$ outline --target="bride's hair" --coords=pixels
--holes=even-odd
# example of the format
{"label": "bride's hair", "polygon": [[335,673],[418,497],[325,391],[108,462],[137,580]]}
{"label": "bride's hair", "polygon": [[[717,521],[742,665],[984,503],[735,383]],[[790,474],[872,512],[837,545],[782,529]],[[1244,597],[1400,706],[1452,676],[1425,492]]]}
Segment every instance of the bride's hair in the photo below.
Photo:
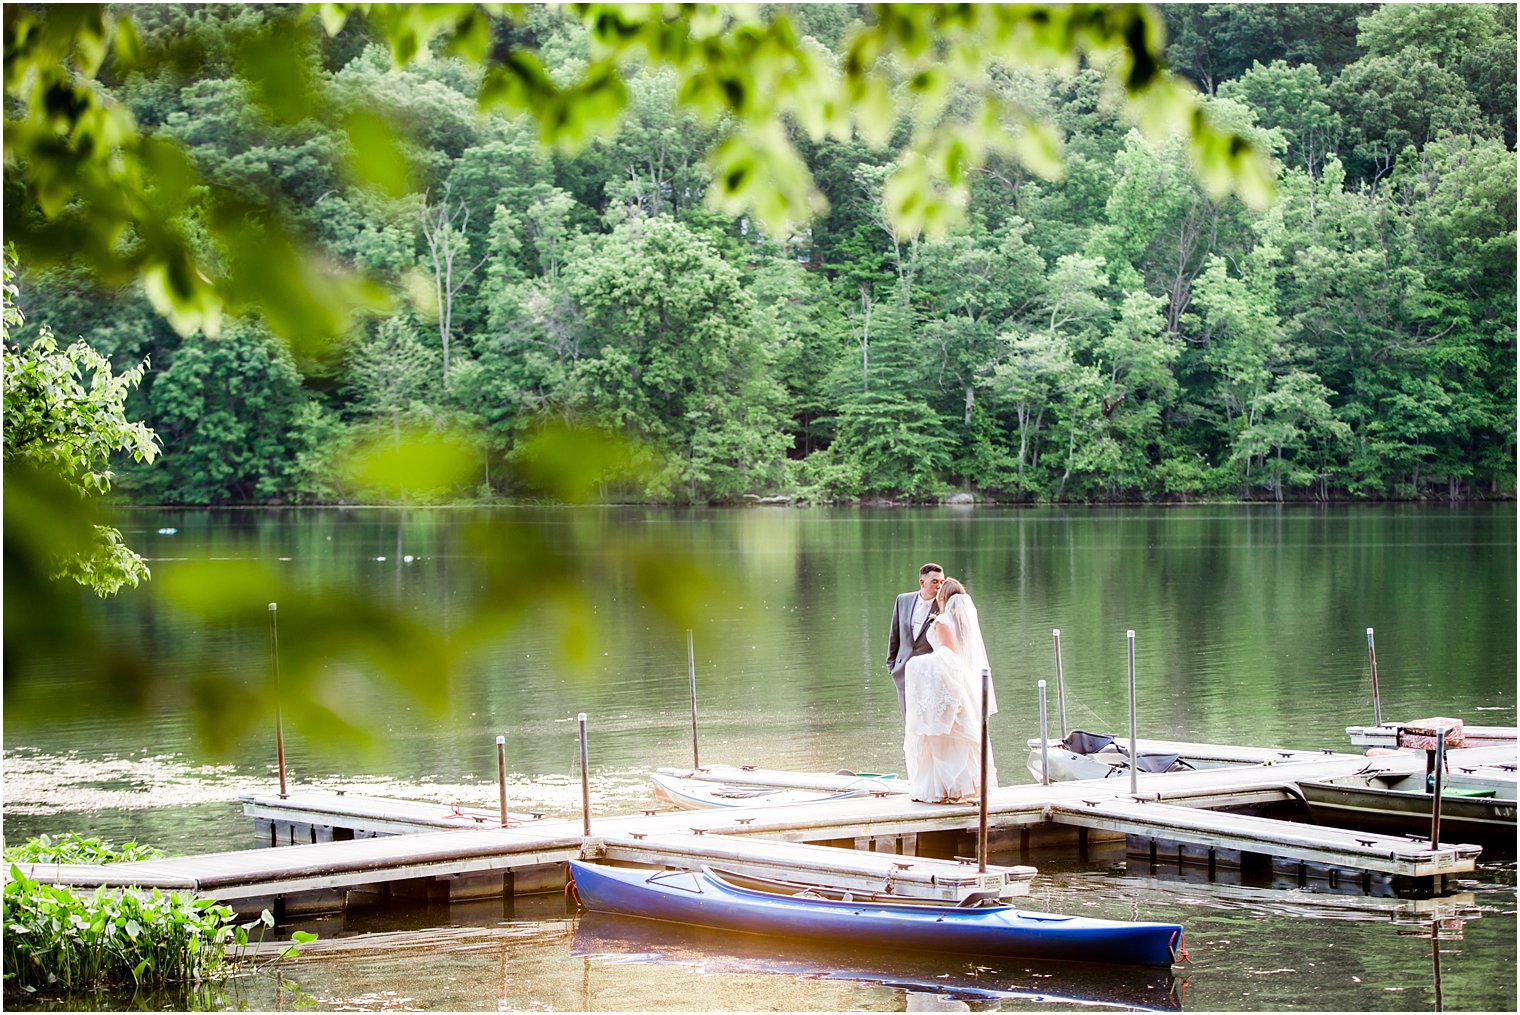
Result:
{"label": "bride's hair", "polygon": [[947,577],[938,592],[938,596],[941,610],[948,606],[951,597],[962,594],[969,596],[963,584],[954,578]]}

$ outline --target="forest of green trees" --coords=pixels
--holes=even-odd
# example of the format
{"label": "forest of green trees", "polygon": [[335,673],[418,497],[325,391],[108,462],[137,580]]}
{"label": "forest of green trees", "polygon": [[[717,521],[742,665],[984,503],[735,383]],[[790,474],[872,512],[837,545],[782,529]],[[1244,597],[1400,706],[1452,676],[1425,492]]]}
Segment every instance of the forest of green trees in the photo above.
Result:
{"label": "forest of green trees", "polygon": [[[973,178],[964,226],[942,237],[903,235],[884,212],[884,184],[910,133],[906,123],[883,149],[858,141],[793,139],[828,203],[811,225],[780,237],[710,209],[707,158],[721,130],[690,111],[668,69],[633,73],[621,128],[572,156],[543,149],[532,121],[479,112],[480,66],[442,53],[394,70],[390,51],[358,17],[331,38],[309,22],[316,56],[297,85],[326,115],[275,117],[250,92],[234,41],[297,15],[293,7],[231,4],[130,6],[144,48],[198,56],[100,76],[146,134],[178,141],[209,188],[277,206],[328,257],[408,295],[395,312],[365,320],[335,346],[283,341],[256,315],[228,320],[215,338],[177,335],[137,284],[112,291],[78,265],[20,266],[21,343],[49,327],[63,344],[81,337],[123,372],[151,363],[127,405],[163,442],[156,462],[118,468],[115,491],[136,502],[188,504],[354,503],[381,496],[349,463],[355,449],[436,430],[466,436],[473,481],[450,498],[513,498],[524,436],[556,418],[605,427],[649,449],[649,465],[609,497],[683,503],[786,497],[813,502],[937,498],[962,490],[1003,502],[1169,500],[1513,497],[1516,471],[1516,10],[1512,4],[1162,4],[1171,68],[1196,83],[1211,113],[1277,158],[1276,202],[1264,212],[1209,194],[1190,170],[1185,143],[1150,143],[1118,113],[1094,70],[1001,72],[994,84],[1064,134],[1063,177],[1044,180],[996,151]],[[548,7],[498,29],[532,41],[551,76],[575,75],[586,63],[585,28]],[[364,116],[395,122],[407,178],[391,189],[355,177],[344,154]],[[822,46],[838,53],[860,11],[854,5],[797,5],[791,13]]]}

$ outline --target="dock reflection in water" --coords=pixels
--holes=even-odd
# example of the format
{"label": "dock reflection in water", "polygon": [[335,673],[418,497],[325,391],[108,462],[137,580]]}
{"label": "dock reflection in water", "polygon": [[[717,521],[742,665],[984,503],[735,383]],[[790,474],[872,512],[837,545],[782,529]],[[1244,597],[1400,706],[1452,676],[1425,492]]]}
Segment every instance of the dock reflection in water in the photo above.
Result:
{"label": "dock reflection in water", "polygon": [[577,922],[571,953],[610,964],[635,963],[669,963],[697,967],[704,973],[771,973],[786,976],[863,982],[906,991],[908,1010],[953,1010],[963,1004],[1011,999],[1127,1010],[1181,1011],[1186,980],[1161,971],[1083,963],[1044,963],[986,957],[929,956],[768,939],[689,928],[597,913],[584,913]]}

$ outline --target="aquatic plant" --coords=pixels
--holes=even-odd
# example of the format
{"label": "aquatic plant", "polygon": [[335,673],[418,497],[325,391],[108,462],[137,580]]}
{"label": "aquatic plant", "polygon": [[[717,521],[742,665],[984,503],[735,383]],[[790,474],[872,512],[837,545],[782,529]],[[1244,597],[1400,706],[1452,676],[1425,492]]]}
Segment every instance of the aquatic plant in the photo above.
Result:
{"label": "aquatic plant", "polygon": [[[87,894],[67,886],[44,884],[26,875],[15,861],[32,862],[26,857],[43,856],[58,862],[90,862],[84,857],[143,858],[160,852],[133,844],[118,848],[101,841],[74,836],[61,842],[33,840],[5,852],[10,863],[0,913],[0,937],[3,941],[4,985],[6,994],[199,982],[222,978],[247,965],[258,942],[250,943],[250,932],[258,927],[260,939],[275,921],[266,909],[256,920],[238,924],[233,908],[190,893],[100,887]],[[316,935],[296,931],[292,944],[275,957],[286,957]]]}
{"label": "aquatic plant", "polygon": [[27,840],[19,846],[4,848],[4,860],[9,863],[98,864],[158,859],[166,856],[162,850],[133,842],[116,845],[95,837],[86,838],[76,833],[68,833],[57,840],[46,834]]}

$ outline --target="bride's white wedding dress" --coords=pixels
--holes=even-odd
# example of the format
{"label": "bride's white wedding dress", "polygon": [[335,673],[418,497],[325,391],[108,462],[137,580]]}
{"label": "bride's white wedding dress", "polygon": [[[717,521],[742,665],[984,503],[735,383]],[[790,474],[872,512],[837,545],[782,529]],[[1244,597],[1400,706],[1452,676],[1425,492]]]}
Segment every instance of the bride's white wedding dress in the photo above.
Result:
{"label": "bride's white wedding dress", "polygon": [[[975,607],[968,595],[954,595],[927,634],[934,651],[909,660],[905,673],[905,759],[911,797],[920,802],[946,802],[978,797],[980,793],[981,707],[981,672],[987,663]],[[989,747],[988,789],[998,785]],[[989,716],[998,709],[989,687]]]}

